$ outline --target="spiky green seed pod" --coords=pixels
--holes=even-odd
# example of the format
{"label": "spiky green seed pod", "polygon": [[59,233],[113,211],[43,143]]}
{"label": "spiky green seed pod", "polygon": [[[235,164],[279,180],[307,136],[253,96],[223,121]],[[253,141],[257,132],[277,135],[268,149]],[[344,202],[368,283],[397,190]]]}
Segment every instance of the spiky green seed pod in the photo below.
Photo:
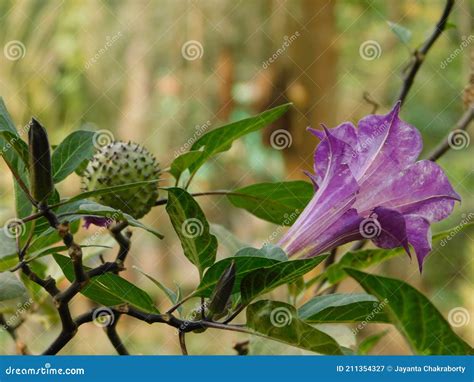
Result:
{"label": "spiky green seed pod", "polygon": [[[83,175],[83,191],[91,191],[131,183],[158,179],[160,171],[157,161],[151,153],[143,147],[135,143],[129,142],[115,141],[102,148],[97,152],[89,163]],[[138,219],[148,213],[154,205],[158,197],[158,191],[157,184],[151,183],[144,186],[98,196],[95,200],[99,203],[122,211]]]}
{"label": "spiky green seed pod", "polygon": [[36,120],[33,117],[29,125],[28,137],[29,155],[30,192],[33,199],[39,203],[44,202],[52,193],[54,189],[54,185],[52,177],[50,148],[47,133],[43,126]]}

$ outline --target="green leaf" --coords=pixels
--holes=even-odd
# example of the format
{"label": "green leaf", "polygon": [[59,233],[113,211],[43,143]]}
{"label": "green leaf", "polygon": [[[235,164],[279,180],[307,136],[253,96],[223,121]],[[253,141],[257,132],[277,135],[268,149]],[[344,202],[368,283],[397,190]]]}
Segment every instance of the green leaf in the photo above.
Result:
{"label": "green leaf", "polygon": [[247,134],[257,131],[275,121],[289,109],[290,104],[285,104],[266,111],[258,115],[222,126],[203,135],[191,146],[191,151],[203,150],[203,155],[189,166],[190,173],[194,173],[211,157],[217,154],[228,150],[231,148],[233,141]]}
{"label": "green leaf", "polygon": [[455,29],[457,28],[457,25],[454,23],[448,21],[445,25],[444,30]]}
{"label": "green leaf", "polygon": [[242,300],[242,304],[247,304],[256,297],[272,290],[281,285],[291,283],[297,281],[297,279],[313,269],[323,261],[327,256],[322,255],[309,259],[295,260],[283,262],[280,262],[271,266],[263,268],[253,271],[244,277],[240,285]]}
{"label": "green leaf", "polygon": [[10,131],[6,130],[2,130],[0,126],[0,136],[3,140],[7,142],[5,146],[3,147],[3,151],[10,150],[8,149],[13,149],[17,154],[21,160],[25,165],[28,164],[29,158],[28,147],[26,143],[19,137],[16,131],[14,133]]}
{"label": "green leaf", "polygon": [[294,346],[307,350],[322,354],[333,355],[342,355],[342,351],[336,341],[331,337],[325,333],[300,320],[293,306],[280,302],[265,300],[261,300],[250,305],[247,309],[247,326],[251,329],[263,336]]}
{"label": "green leaf", "polygon": [[453,237],[464,230],[469,228],[474,227],[474,222],[469,222],[469,216],[468,218],[464,218],[461,222],[461,223],[455,226],[450,229],[436,233],[432,235],[432,241],[435,242],[439,241],[441,245],[446,245],[448,241],[452,240]]}
{"label": "green leaf", "polygon": [[[391,259],[406,253],[403,248],[395,248],[393,249],[366,249],[352,252],[352,251],[347,252],[340,260],[338,263],[333,264],[326,269],[326,271],[319,275],[318,280],[325,279],[331,284],[335,284],[340,282],[347,277],[347,275],[344,268],[364,269]],[[439,242],[444,245],[460,232],[473,226],[474,226],[474,222],[464,222],[448,230],[433,234],[432,239],[433,243]]]}
{"label": "green leaf", "polygon": [[[135,266],[132,267],[148,279],[160,289],[166,296],[172,304],[176,304],[178,301],[178,294],[173,291],[153,277],[149,275],[139,268]],[[181,306],[177,308],[180,310]]]}
{"label": "green leaf", "polygon": [[93,143],[94,132],[82,130],[79,130],[72,133],[64,139],[54,151],[52,157],[52,166],[54,183],[59,183],[78,168],[84,160],[90,159],[94,154],[95,149]]}
{"label": "green leaf", "polygon": [[161,239],[165,238],[160,232],[153,228],[148,226],[129,215],[119,210],[114,209],[89,200],[76,200],[74,203],[62,204],[57,213],[60,218],[64,217],[69,223],[76,221],[85,216],[90,216],[103,217],[116,220],[126,220],[130,226],[143,229]]}
{"label": "green leaf", "polygon": [[398,24],[388,21],[387,22],[388,24],[393,33],[394,33],[403,44],[407,45],[410,41],[412,36],[412,32],[408,29]]}
{"label": "green leaf", "polygon": [[299,308],[298,313],[300,318],[309,323],[326,323],[357,322],[366,321],[387,323],[389,321],[386,315],[383,311],[383,307],[377,298],[368,294],[360,293],[362,294],[336,294],[324,295],[315,297]]}
{"label": "green leaf", "polygon": [[404,249],[400,248],[388,249],[369,249],[346,253],[338,263],[333,264],[326,269],[323,277],[327,277],[328,282],[332,284],[338,283],[347,277],[345,270],[345,268],[363,269],[382,262],[405,253]]}
{"label": "green leaf", "polygon": [[282,258],[278,259],[270,257],[273,254],[263,248],[259,249],[252,248],[244,248],[239,251],[232,257],[221,260],[212,265],[205,273],[197,289],[193,294],[196,296],[209,297],[214,289],[221,274],[228,268],[232,261],[235,261],[236,276],[233,289],[233,293],[236,293],[240,291],[240,283],[245,276],[255,270],[271,266],[280,262]]}
{"label": "green leaf", "polygon": [[388,332],[388,330],[386,330],[369,336],[362,340],[358,346],[357,353],[359,355],[368,355],[369,353],[379,342]]}
{"label": "green leaf", "polygon": [[80,200],[83,200],[102,195],[118,192],[124,190],[138,188],[151,183],[156,183],[160,181],[160,179],[153,180],[136,182],[115,186],[102,188],[97,190],[90,191],[84,192],[61,202],[58,204],[62,206],[65,205],[70,204]]}
{"label": "green leaf", "polygon": [[288,257],[286,253],[280,247],[273,245],[268,244],[259,249],[248,247],[242,249],[237,252],[234,256],[253,257],[261,257],[270,259],[275,260],[279,262],[288,261]]}
{"label": "green leaf", "polygon": [[14,299],[22,296],[26,293],[26,289],[23,283],[17,278],[15,274],[9,272],[5,272],[0,274],[0,301],[4,301]]}
{"label": "green leaf", "polygon": [[199,160],[203,154],[203,151],[189,151],[184,153],[176,158],[171,164],[169,172],[174,176],[177,181],[178,181],[184,171],[188,169],[194,162]]}
{"label": "green leaf", "polygon": [[[124,304],[129,304],[147,312],[158,313],[151,297],[144,291],[116,274],[110,273],[105,274],[92,278],[80,293],[98,303],[107,306],[114,306]],[[57,254],[53,255],[55,260],[60,267],[69,282],[74,280],[74,272],[71,260],[67,257]],[[87,267],[83,267],[87,270],[91,270]]]}
{"label": "green leaf", "polygon": [[0,272],[4,272],[17,264],[18,258],[16,244],[16,240],[9,236],[7,236],[6,232],[2,227],[0,230]]}
{"label": "green leaf", "polygon": [[410,285],[398,280],[369,274],[353,269],[346,269],[347,273],[353,278],[369,293],[375,296],[381,301],[385,301],[384,309],[393,324],[395,324],[401,333],[405,337],[415,353],[425,355],[464,355],[472,353],[472,349],[469,345],[456,335],[448,323],[432,303],[422,294]]}
{"label": "green leaf", "polygon": [[[65,251],[68,249],[64,246],[55,246],[57,247],[52,247],[33,252],[30,250],[24,260],[24,261],[28,263],[32,261],[46,256]],[[18,255],[15,253],[6,256],[0,257],[0,272],[6,271],[14,267],[18,264]],[[88,245],[84,246],[81,246],[81,248],[105,248],[109,249],[113,247],[108,246],[98,245]]]}
{"label": "green leaf", "polygon": [[314,195],[314,189],[312,185],[303,181],[291,181],[287,182],[267,183],[257,184],[234,190],[227,196],[229,200],[234,206],[244,209],[262,219],[280,225],[291,226],[295,221],[299,214],[303,210]]}
{"label": "green leaf", "polygon": [[[8,141],[0,134],[0,145],[2,148],[0,154],[8,165],[23,182],[28,188],[29,186],[27,163],[23,160],[25,150],[28,150],[26,143],[22,141],[8,112],[4,103],[3,98],[0,97],[0,131],[10,133]],[[18,184],[14,179],[15,201],[17,216],[21,218],[29,215],[33,208],[27,196]],[[24,152],[20,156],[17,150],[20,145],[24,147],[18,151]]]}
{"label": "green leaf", "polygon": [[201,278],[204,270],[213,264],[216,256],[218,243],[216,237],[210,233],[209,225],[198,203],[193,199],[191,195],[181,188],[168,188],[168,201],[166,206],[166,210],[169,216],[174,229],[179,237],[185,256],[197,267]]}

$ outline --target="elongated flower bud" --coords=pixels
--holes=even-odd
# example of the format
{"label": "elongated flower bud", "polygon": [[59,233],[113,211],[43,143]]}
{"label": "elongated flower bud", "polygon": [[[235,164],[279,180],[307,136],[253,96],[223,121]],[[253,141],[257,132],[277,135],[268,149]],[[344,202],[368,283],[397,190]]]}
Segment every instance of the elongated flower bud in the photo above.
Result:
{"label": "elongated flower bud", "polygon": [[54,184],[52,178],[50,148],[47,133],[43,126],[36,120],[32,117],[28,134],[29,152],[30,191],[31,191],[32,198],[38,202],[44,202],[52,193],[54,189]]}
{"label": "elongated flower bud", "polygon": [[208,308],[208,314],[210,318],[214,318],[226,312],[227,305],[231,296],[234,285],[235,284],[236,270],[235,262],[233,260],[230,265],[223,273],[220,277],[213,292]]}

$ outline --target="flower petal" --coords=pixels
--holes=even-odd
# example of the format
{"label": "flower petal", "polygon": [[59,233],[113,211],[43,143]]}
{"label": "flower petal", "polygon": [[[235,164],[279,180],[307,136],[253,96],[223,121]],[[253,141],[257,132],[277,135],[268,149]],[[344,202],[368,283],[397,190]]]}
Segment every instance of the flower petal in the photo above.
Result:
{"label": "flower petal", "polygon": [[347,122],[328,130],[325,126],[323,131],[312,129],[307,129],[321,140],[314,153],[314,169],[316,176],[316,180],[320,183],[326,172],[329,164],[329,154],[330,150],[329,143],[327,138],[326,131],[329,131],[333,137],[344,143],[346,148],[346,152],[344,160],[345,163],[349,163],[352,159],[357,142],[357,135],[355,127],[352,123]]}
{"label": "flower petal", "polygon": [[431,250],[432,247],[431,242],[431,237],[430,222],[422,216],[414,215],[406,215],[405,218],[406,229],[409,243],[411,244],[415,251],[417,258],[420,272],[421,274],[422,270],[424,260]]}
{"label": "flower petal", "polygon": [[321,254],[341,245],[357,240],[364,239],[360,233],[359,227],[362,220],[355,209],[351,208],[344,213],[339,219],[311,241],[307,247],[301,247],[305,249],[301,254],[302,257],[312,257]]}
{"label": "flower petal", "polygon": [[398,115],[399,113],[400,103],[397,103],[391,111],[385,115],[370,115],[359,121],[357,155],[351,167],[355,177],[361,184],[370,180],[374,175],[377,179],[379,171],[383,171],[386,175],[390,175],[386,172],[390,169],[393,176],[406,166],[414,162],[418,157],[422,149],[422,139],[418,130],[414,127],[401,120]]}
{"label": "flower petal", "polygon": [[403,247],[410,256],[404,215],[394,210],[382,207],[378,207],[373,210],[376,215],[376,220],[380,225],[380,229],[379,234],[372,239],[375,245],[381,248],[389,249],[399,247]]}
{"label": "flower petal", "polygon": [[97,216],[85,216],[84,218],[84,222],[83,227],[87,229],[91,226],[89,225],[95,225],[101,227],[106,227],[111,224],[111,220],[109,218]]}
{"label": "flower petal", "polygon": [[[351,207],[355,200],[355,196],[359,188],[348,166],[344,161],[349,146],[342,141],[334,137],[330,132],[326,130],[326,138],[329,150],[328,155],[329,163],[319,188],[306,208],[280,242],[279,245],[284,246],[288,254],[295,252],[311,243],[311,240],[318,237],[330,226],[336,221]],[[297,237],[298,244],[294,243]]]}
{"label": "flower petal", "polygon": [[[436,163],[426,160],[422,160],[411,165],[396,177],[386,184],[384,180],[370,192],[367,192],[359,197],[355,205],[361,215],[367,214],[373,205],[377,205],[396,210],[401,213],[406,214],[416,214],[422,216],[431,222],[442,220],[447,217],[451,213],[454,206],[455,200],[460,200],[460,196],[455,192],[448,179],[441,168]],[[381,173],[384,178],[385,174]]]}

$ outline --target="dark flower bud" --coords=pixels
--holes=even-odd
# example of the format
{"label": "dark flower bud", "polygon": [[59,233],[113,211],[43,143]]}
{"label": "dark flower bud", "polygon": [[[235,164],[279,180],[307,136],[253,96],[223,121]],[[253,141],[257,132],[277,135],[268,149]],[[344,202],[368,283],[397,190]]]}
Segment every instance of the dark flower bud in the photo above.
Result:
{"label": "dark flower bud", "polygon": [[34,200],[38,202],[44,202],[52,193],[54,189],[54,185],[52,177],[51,162],[50,148],[47,134],[45,128],[33,118],[29,124],[30,128],[28,133],[29,153],[30,190]]}
{"label": "dark flower bud", "polygon": [[227,305],[230,299],[235,282],[236,272],[236,268],[235,263],[233,260],[227,269],[223,272],[218,281],[211,297],[210,302],[208,308],[208,314],[211,319],[222,314],[226,312]]}

